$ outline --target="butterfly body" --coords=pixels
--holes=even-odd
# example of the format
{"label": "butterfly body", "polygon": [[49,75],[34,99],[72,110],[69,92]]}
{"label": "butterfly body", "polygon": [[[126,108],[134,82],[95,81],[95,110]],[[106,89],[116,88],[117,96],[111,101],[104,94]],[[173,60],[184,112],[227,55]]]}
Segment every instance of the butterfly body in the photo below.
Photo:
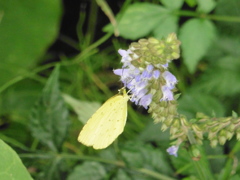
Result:
{"label": "butterfly body", "polygon": [[105,102],[93,115],[87,122],[84,126],[79,135],[78,140],[78,141],[87,146],[91,146],[95,149],[103,149],[109,146],[123,131],[126,123],[127,115],[127,103],[129,99],[129,97],[126,92],[125,88],[122,88],[119,94],[112,97]]}

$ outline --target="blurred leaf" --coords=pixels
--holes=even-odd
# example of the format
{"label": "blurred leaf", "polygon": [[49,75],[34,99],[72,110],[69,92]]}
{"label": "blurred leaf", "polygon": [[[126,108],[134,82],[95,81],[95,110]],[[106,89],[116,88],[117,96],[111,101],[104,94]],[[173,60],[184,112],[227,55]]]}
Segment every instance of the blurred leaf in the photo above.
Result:
{"label": "blurred leaf", "polygon": [[1,21],[0,36],[0,60],[0,70],[1,72],[0,85],[19,75],[23,74],[27,68],[34,64],[38,59],[45,52],[49,45],[53,42],[56,37],[58,33],[59,23],[61,12],[61,0],[48,1],[50,0],[37,0],[33,1],[29,0],[24,0],[20,1],[10,0],[6,1],[2,0],[0,2],[0,12],[3,13]]}
{"label": "blurred leaf", "polygon": [[59,73],[59,65],[54,70],[47,82],[44,88],[41,96],[34,107],[33,107],[30,119],[30,129],[32,133],[35,138],[40,140],[43,144],[47,145],[51,150],[55,151],[60,149],[66,135],[69,123],[68,116],[68,111],[65,106],[64,101],[59,90],[59,85],[58,81]]}
{"label": "blurred leaf", "polygon": [[198,63],[201,59],[207,52],[211,44],[215,38],[215,27],[211,21],[204,19],[193,19],[189,20],[181,27],[179,35],[179,39],[181,40],[183,53],[184,62],[188,68],[188,69],[192,74],[194,72]]}
{"label": "blurred leaf", "polygon": [[215,15],[220,16],[225,15],[229,16],[228,20],[224,21],[216,21],[217,28],[219,32],[228,36],[232,36],[239,39],[240,23],[233,23],[231,20],[231,16],[234,17],[239,17],[240,13],[239,14],[240,5],[240,1],[232,0],[219,0],[216,7],[214,11]]}
{"label": "blurred leaf", "polygon": [[144,36],[146,36],[159,24],[168,16],[169,11],[161,6],[148,3],[136,3],[129,6],[128,7],[122,16],[118,24],[119,32],[120,30],[120,35],[125,38],[134,40]]}
{"label": "blurred leaf", "polygon": [[197,11],[207,13],[211,12],[216,6],[217,2],[216,4],[215,0],[197,0],[198,2],[198,4]]}
{"label": "blurred leaf", "polygon": [[216,98],[212,96],[202,93],[202,91],[198,91],[197,89],[193,89],[188,91],[179,99],[179,105],[178,109],[180,114],[184,114],[185,115],[189,118],[193,118],[195,117],[197,112],[201,112],[207,115],[212,116],[214,112],[218,118],[224,115],[225,111],[225,109],[221,102]]}
{"label": "blurred leaf", "polygon": [[197,5],[197,1],[195,0],[185,0],[185,2],[189,5],[187,6],[193,7]]}
{"label": "blurred leaf", "polygon": [[100,103],[96,102],[81,101],[74,98],[69,95],[65,94],[63,94],[63,99],[64,97],[65,102],[69,104],[77,114],[78,116],[78,118],[84,125],[90,117],[94,114],[101,105]]}
{"label": "blurred leaf", "polygon": [[207,70],[200,78],[200,82],[199,80],[198,85],[199,90],[204,91],[208,93],[211,93],[222,96],[230,96],[238,94],[240,91],[240,85],[239,81],[240,77],[239,71],[240,67],[240,62],[239,57],[226,56],[228,57],[223,57],[213,62],[212,64]]}
{"label": "blurred leaf", "polygon": [[115,180],[132,180],[128,175],[126,172],[121,169],[118,169],[116,176],[112,179]]}
{"label": "blurred leaf", "polygon": [[164,5],[165,6],[170,9],[176,10],[174,9],[180,9],[182,6],[184,2],[184,0],[176,0],[178,1],[174,0],[160,0]]}
{"label": "blurred leaf", "polygon": [[124,159],[128,166],[138,168],[144,168],[162,173],[165,175],[170,175],[172,174],[172,170],[166,158],[166,154],[165,154],[159,149],[155,149],[149,145],[145,145],[136,141],[125,144],[125,145],[122,151],[122,155]]}
{"label": "blurred leaf", "polygon": [[104,168],[100,163],[94,162],[85,162],[81,165],[79,165],[75,167],[72,173],[71,172],[67,179],[68,180],[102,180],[106,176],[106,172]]}
{"label": "blurred leaf", "polygon": [[174,32],[177,33],[178,27],[178,17],[173,15],[170,15],[168,16],[159,23],[154,29],[153,34],[154,32],[154,37],[158,39],[162,39],[163,37],[167,37],[169,34]]}
{"label": "blurred leaf", "polygon": [[169,144],[169,133],[168,131],[162,132],[161,129],[162,124],[160,123],[154,124],[156,123],[150,122],[149,122],[144,129],[145,130],[142,130],[138,136],[138,139],[141,139],[139,140],[147,142],[151,141],[160,142],[164,142],[163,145],[166,144],[166,145]]}
{"label": "blurred leaf", "polygon": [[[0,99],[0,113],[6,115],[4,114],[9,114],[14,115],[17,117],[21,116],[21,122],[23,121],[27,121],[27,118],[26,118],[29,114],[29,109],[32,107],[39,96],[40,91],[41,93],[42,85],[31,80],[25,80],[11,86],[11,87],[6,91],[1,94]],[[11,117],[15,121],[19,119],[13,117]]]}
{"label": "blurred leaf", "polygon": [[12,180],[16,179],[23,180],[28,180],[32,179],[30,175],[20,159],[14,150],[9,146],[1,140],[0,141],[0,160],[1,158],[0,165],[0,179],[5,180]]}

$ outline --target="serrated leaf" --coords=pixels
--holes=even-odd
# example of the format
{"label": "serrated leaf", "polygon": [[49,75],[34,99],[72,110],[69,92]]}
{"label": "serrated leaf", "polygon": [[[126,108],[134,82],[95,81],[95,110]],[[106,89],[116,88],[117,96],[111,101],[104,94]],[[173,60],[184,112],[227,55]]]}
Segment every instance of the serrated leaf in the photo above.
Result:
{"label": "serrated leaf", "polygon": [[31,176],[30,175],[20,159],[14,150],[9,146],[1,140],[0,141],[0,160],[1,158],[0,165],[0,179],[5,180],[13,180],[17,179],[26,180],[32,180]]}
{"label": "serrated leaf", "polygon": [[183,95],[182,96],[179,100],[179,108],[178,106],[179,113],[186,115],[189,118],[194,118],[197,112],[200,112],[210,116],[213,114],[211,113],[215,113],[217,117],[219,117],[223,116],[225,112],[225,108],[224,107],[219,100],[214,97],[207,94],[205,94],[198,90],[198,86],[194,89],[190,90]]}
{"label": "serrated leaf", "polygon": [[168,16],[159,23],[154,29],[153,33],[155,38],[160,39],[164,38],[162,37],[167,37],[169,34],[174,32],[176,33],[178,29],[178,17],[173,15],[170,15]]}
{"label": "serrated leaf", "polygon": [[69,123],[68,116],[68,111],[65,105],[59,89],[58,76],[59,78],[59,65],[54,70],[47,82],[44,88],[41,96],[32,110],[30,118],[30,129],[32,133],[35,138],[40,140],[43,144],[47,145],[51,150],[56,151],[60,149],[64,140],[65,139]]}
{"label": "serrated leaf", "polygon": [[176,9],[180,9],[182,6],[184,2],[184,0],[160,0],[167,8],[175,10]]}
{"label": "serrated leaf", "polygon": [[97,102],[93,102],[81,101],[74,98],[69,95],[65,94],[63,94],[63,97],[66,103],[70,105],[77,114],[78,115],[78,119],[84,124],[86,123],[88,119],[92,116],[101,105],[101,104]]}
{"label": "serrated leaf", "polygon": [[238,94],[240,91],[240,85],[239,81],[240,77],[239,71],[240,67],[240,62],[238,57],[226,56],[228,57],[223,57],[214,62],[208,69],[200,78],[199,82],[198,83],[198,88],[202,91],[204,91],[208,93],[213,93],[219,96],[230,96]]}
{"label": "serrated leaf", "polygon": [[186,22],[180,29],[179,36],[179,38],[182,43],[182,47],[184,62],[191,74],[194,72],[198,63],[201,59],[207,52],[210,46],[215,38],[215,27],[211,21],[204,19],[191,19]]}
{"label": "serrated leaf", "polygon": [[102,180],[106,176],[106,172],[104,168],[100,163],[94,162],[85,162],[81,165],[79,165],[75,167],[72,173],[68,176],[67,180]]}
{"label": "serrated leaf", "polygon": [[216,6],[217,3],[213,0],[197,0],[198,2],[198,4],[197,11],[207,13],[211,12]]}
{"label": "serrated leaf", "polygon": [[0,27],[1,25],[0,32],[0,60],[0,69],[1,73],[0,84],[6,83],[11,79],[26,72],[26,69],[35,63],[43,54],[56,37],[58,33],[59,24],[61,13],[61,0],[48,1],[50,0],[36,0],[32,1],[26,0],[19,1],[9,0],[0,0]]}
{"label": "serrated leaf", "polygon": [[167,16],[168,12],[168,10],[158,5],[151,4],[149,3],[134,3],[128,7],[122,16],[118,24],[119,32],[120,30],[120,35],[125,38],[134,40],[148,35],[154,29],[156,25],[161,23],[162,20]]}

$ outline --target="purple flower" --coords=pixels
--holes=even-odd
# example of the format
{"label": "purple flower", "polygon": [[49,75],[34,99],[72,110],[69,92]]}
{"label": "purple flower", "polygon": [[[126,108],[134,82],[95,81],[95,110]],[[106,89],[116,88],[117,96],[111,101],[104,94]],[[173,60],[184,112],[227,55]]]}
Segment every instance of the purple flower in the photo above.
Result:
{"label": "purple flower", "polygon": [[177,80],[175,76],[168,71],[165,71],[162,76],[163,76],[166,81],[166,83],[169,87],[174,86],[177,82]]}
{"label": "purple flower", "polygon": [[172,89],[167,86],[167,85],[163,85],[165,86],[161,86],[163,87],[161,88],[163,93],[163,96],[160,101],[169,101],[174,100],[173,93],[171,90]]}
{"label": "purple flower", "polygon": [[174,155],[175,157],[179,156],[177,154],[179,147],[179,146],[174,145],[170,147],[167,149],[167,151],[169,154],[170,155]]}

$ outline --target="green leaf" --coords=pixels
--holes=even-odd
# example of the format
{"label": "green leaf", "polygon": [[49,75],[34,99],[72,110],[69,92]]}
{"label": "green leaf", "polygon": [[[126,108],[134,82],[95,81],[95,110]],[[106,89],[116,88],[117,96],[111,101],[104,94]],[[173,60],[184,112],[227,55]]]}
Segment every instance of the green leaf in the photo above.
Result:
{"label": "green leaf", "polygon": [[148,3],[136,3],[131,5],[127,8],[119,22],[118,26],[120,33],[121,36],[125,38],[134,40],[148,35],[149,33],[153,31],[153,29],[165,19],[168,13],[168,10],[158,5],[156,5]]}
{"label": "green leaf", "polygon": [[232,21],[234,18],[239,17],[239,15],[240,1],[232,0],[219,0],[216,7],[214,11],[215,14],[214,15],[218,16],[227,15],[228,17],[228,19],[224,21],[216,21],[217,28],[220,33],[221,31],[221,34],[224,34],[228,36],[228,37],[231,36],[239,39],[240,25],[240,23],[236,23]]}
{"label": "green leaf", "polygon": [[217,3],[213,0],[197,0],[198,2],[198,4],[197,11],[207,13],[211,12],[216,6]]}
{"label": "green leaf", "polygon": [[184,62],[191,74],[194,72],[198,63],[203,57],[207,52],[210,46],[215,38],[215,27],[211,21],[204,19],[192,19],[190,20],[189,20],[181,27],[179,35],[179,38],[182,43],[182,47]]}
{"label": "green leaf", "polygon": [[74,98],[69,95],[65,94],[63,94],[63,97],[66,103],[70,105],[77,114],[78,115],[78,119],[84,124],[86,123],[88,119],[92,116],[101,105],[101,104],[97,102],[93,102],[81,101]]}
{"label": "green leaf", "polygon": [[114,180],[132,180],[128,175],[126,172],[121,169],[120,168],[117,172],[116,176],[112,179]]}
{"label": "green leaf", "polygon": [[185,2],[189,5],[187,6],[193,7],[197,5],[197,1],[195,0],[185,0]]}
{"label": "green leaf", "polygon": [[65,105],[59,89],[58,76],[59,78],[59,66],[57,66],[48,80],[40,98],[35,105],[32,110],[30,118],[30,129],[32,133],[35,138],[40,140],[43,144],[47,145],[51,150],[56,151],[60,149],[64,140],[66,137],[67,131],[69,124],[68,115],[68,111]]}
{"label": "green leaf", "polygon": [[104,168],[100,163],[94,162],[85,162],[81,165],[79,165],[75,167],[72,173],[68,176],[67,180],[100,180],[105,179],[104,177],[106,176],[106,172]]}
{"label": "green leaf", "polygon": [[61,0],[55,0],[51,1],[47,0],[33,0],[35,1],[27,0],[18,1],[12,0],[0,0],[0,12],[1,16],[0,27],[0,60],[0,69],[1,73],[0,84],[5,83],[11,79],[22,74],[41,57],[49,46],[54,40],[58,33],[61,11]]}
{"label": "green leaf", "polygon": [[164,153],[159,149],[155,149],[151,146],[145,145],[137,141],[133,141],[135,142],[130,142],[126,144],[125,144],[124,148],[122,152],[122,155],[127,165],[131,167],[140,168],[145,168],[159,173],[163,173],[165,175],[171,175],[172,173],[172,169],[171,169],[167,159],[166,158],[166,153]]}
{"label": "green leaf", "polygon": [[200,78],[198,85],[199,90],[204,91],[208,93],[212,93],[217,95],[220,96],[230,96],[238,94],[240,91],[240,85],[239,81],[240,77],[239,71],[240,67],[240,62],[238,57],[227,56],[225,57],[220,58],[222,59],[215,60],[212,64],[207,70]]}
{"label": "green leaf", "polygon": [[[213,113],[215,113],[217,117],[220,117],[224,115],[225,111],[224,107],[220,101],[214,97],[203,93],[197,89],[193,89],[191,90],[190,90],[183,95],[181,97],[178,102],[179,102],[179,106],[178,109],[180,114],[184,114],[185,115],[189,118],[193,118],[195,117],[197,112],[201,112],[207,115],[212,116]],[[198,87],[199,86],[195,87],[198,88]]]}
{"label": "green leaf", "polygon": [[164,5],[165,6],[170,9],[176,10],[174,9],[180,9],[182,6],[184,2],[184,0],[160,0]]}
{"label": "green leaf", "polygon": [[16,179],[23,180],[30,180],[32,179],[30,175],[20,159],[14,150],[9,146],[1,140],[0,141],[0,160],[1,158],[0,165],[0,179],[5,180],[18,180]]}
{"label": "green leaf", "polygon": [[159,23],[154,29],[153,33],[155,38],[160,39],[164,38],[162,37],[167,37],[169,34],[174,32],[177,33],[178,27],[178,17],[177,17],[173,15],[170,15],[168,16]]}

